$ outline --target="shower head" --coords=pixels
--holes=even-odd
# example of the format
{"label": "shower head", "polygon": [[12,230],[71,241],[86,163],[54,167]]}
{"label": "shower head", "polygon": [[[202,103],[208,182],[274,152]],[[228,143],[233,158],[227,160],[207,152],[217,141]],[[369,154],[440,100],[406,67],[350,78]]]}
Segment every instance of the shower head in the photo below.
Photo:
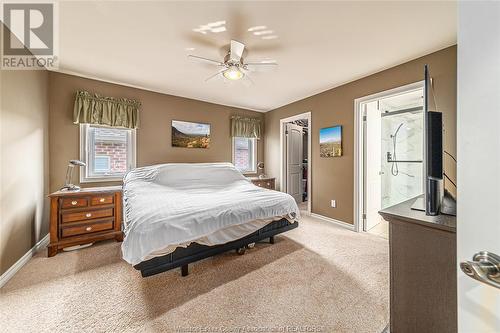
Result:
{"label": "shower head", "polygon": [[404,124],[405,123],[400,123],[394,134],[393,134],[389,137],[394,138],[397,136],[397,135],[399,131]]}

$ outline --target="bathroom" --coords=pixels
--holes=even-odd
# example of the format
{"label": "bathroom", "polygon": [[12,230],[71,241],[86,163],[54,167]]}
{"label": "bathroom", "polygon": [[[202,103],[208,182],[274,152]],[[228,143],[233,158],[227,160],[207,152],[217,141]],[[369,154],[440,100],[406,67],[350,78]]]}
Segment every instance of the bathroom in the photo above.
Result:
{"label": "bathroom", "polygon": [[363,230],[388,239],[388,225],[377,212],[380,210],[392,206],[415,197],[423,193],[423,92],[422,88],[416,88],[386,96],[364,103],[365,125],[364,161],[365,165],[364,190],[365,200]]}

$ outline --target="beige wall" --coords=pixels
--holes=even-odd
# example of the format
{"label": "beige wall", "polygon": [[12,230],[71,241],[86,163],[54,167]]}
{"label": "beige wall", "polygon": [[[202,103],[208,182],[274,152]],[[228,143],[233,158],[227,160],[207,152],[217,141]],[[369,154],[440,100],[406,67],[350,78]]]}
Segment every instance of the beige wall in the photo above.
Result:
{"label": "beige wall", "polygon": [[[324,92],[279,108],[265,114],[265,153],[266,173],[279,178],[280,168],[280,132],[279,125],[280,119],[306,112],[311,111],[312,115],[312,197],[312,212],[321,215],[353,224],[354,168],[354,99],[415,82],[423,80],[423,65],[427,63],[434,81],[436,99],[439,110],[443,112],[444,125],[445,129],[444,148],[456,157],[456,45],[409,62]],[[319,129],[334,125],[343,125],[343,144],[344,156],[335,158],[319,158]],[[450,159],[445,157],[445,171],[452,179],[456,179],[456,167]],[[330,199],[337,199],[337,208],[330,208]],[[454,186],[450,185],[446,187],[454,192]]]}
{"label": "beige wall", "polygon": [[[140,127],[137,131],[137,166],[142,166],[160,163],[175,162],[211,162],[232,161],[232,144],[230,136],[230,116],[234,114],[242,114],[263,119],[265,115],[261,113],[168,95],[103,82],[70,75],[51,72],[49,76],[50,86],[50,190],[55,191],[63,185],[67,163],[71,159],[79,159],[79,126],[72,124],[72,116],[75,91],[82,89],[108,96],[138,99],[142,103],[139,119]],[[209,149],[195,149],[171,147],[171,120],[182,120],[207,123],[211,124],[211,144]],[[263,138],[258,143],[258,161],[263,160]],[[83,186],[100,186],[104,183],[88,183]],[[75,183],[78,183],[78,174],[75,174]]]}
{"label": "beige wall", "polygon": [[[58,73],[39,71],[0,71],[1,150],[0,175],[1,179],[0,262],[0,274],[4,272],[48,232],[48,216],[46,194],[59,188],[63,183],[68,159],[79,158],[79,128],[72,123],[73,98],[76,90],[83,89],[109,96],[134,98],[141,101],[140,128],[137,133],[137,160],[138,166],[169,162],[206,162],[231,161],[231,142],[229,132],[229,119],[232,114],[244,114],[264,119],[264,114],[117,85]],[[312,111],[312,192],[313,212],[353,224],[354,130],[353,100],[357,98],[421,80],[423,64],[428,63],[434,80],[437,104],[444,114],[445,130],[445,149],[456,156],[456,47],[452,47],[274,110],[265,114],[265,140],[260,140],[258,147],[258,160],[263,160],[265,147],[266,173],[279,178],[279,119],[308,111]],[[211,123],[212,139],[211,146],[208,150],[173,148],[170,143],[170,128],[172,119]],[[343,125],[344,156],[339,158],[319,158],[318,129],[337,124]],[[448,158],[444,169],[455,180],[455,166]],[[337,208],[329,208],[330,199],[337,199]],[[93,183],[84,186],[104,185]]]}
{"label": "beige wall", "polygon": [[1,275],[48,233],[48,203],[46,197],[48,193],[48,118],[49,114],[48,91],[48,71],[0,71],[0,196],[0,273]]}

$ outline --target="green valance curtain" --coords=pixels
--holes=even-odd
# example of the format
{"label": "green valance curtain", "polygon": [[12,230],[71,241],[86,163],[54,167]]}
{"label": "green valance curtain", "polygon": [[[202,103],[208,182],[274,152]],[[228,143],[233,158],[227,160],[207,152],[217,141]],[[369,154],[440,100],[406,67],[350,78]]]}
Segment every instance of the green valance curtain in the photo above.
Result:
{"label": "green valance curtain", "polygon": [[248,118],[240,116],[231,116],[231,137],[238,137],[255,138],[260,139],[261,133],[261,123],[260,119],[252,118]]}
{"label": "green valance curtain", "polygon": [[104,125],[112,127],[121,127],[134,129],[138,127],[138,110],[141,104],[138,101],[125,98],[104,97],[97,94],[92,94],[86,91],[77,91],[74,106],[73,122],[76,124],[84,123]]}

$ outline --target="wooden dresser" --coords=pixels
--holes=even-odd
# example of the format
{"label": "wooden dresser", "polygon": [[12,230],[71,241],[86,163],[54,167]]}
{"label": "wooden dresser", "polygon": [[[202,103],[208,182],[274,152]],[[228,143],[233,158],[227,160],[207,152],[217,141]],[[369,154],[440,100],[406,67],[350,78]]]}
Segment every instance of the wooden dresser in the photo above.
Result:
{"label": "wooden dresser", "polygon": [[50,242],[48,246],[48,257],[55,256],[60,249],[71,246],[91,243],[102,240],[109,239],[123,240],[122,225],[122,190],[121,186],[107,187],[85,188],[78,191],[58,191],[49,195],[50,199]]}
{"label": "wooden dresser", "polygon": [[389,222],[390,269],[390,332],[417,333],[457,333],[457,273],[456,250],[456,217],[444,215],[432,216],[426,216],[424,212],[412,210],[411,207],[416,199],[412,199],[385,209],[379,213]]}
{"label": "wooden dresser", "polygon": [[268,177],[264,178],[253,177],[249,177],[249,178],[254,185],[268,189],[275,190],[275,178]]}

